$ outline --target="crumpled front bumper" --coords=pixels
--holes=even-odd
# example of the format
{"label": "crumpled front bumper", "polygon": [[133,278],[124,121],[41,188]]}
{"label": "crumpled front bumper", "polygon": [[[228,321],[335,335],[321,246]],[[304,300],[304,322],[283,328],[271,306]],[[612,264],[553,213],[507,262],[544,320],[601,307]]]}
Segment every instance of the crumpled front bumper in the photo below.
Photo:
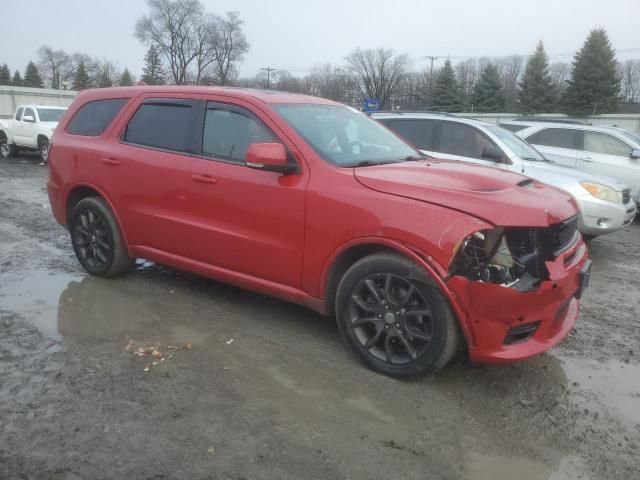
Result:
{"label": "crumpled front bumper", "polygon": [[[468,334],[469,352],[471,360],[479,363],[505,363],[528,358],[546,351],[564,339],[576,323],[579,311],[579,301],[576,295],[580,293],[582,281],[581,270],[589,260],[586,246],[580,238],[571,248],[561,254],[552,261],[546,263],[550,278],[545,281],[534,291],[524,293],[495,284],[475,281],[459,276],[450,277],[446,284],[454,294],[457,302],[466,315],[465,320]],[[512,343],[505,343],[507,337],[515,328],[534,323],[539,325],[532,336],[520,342]]]}

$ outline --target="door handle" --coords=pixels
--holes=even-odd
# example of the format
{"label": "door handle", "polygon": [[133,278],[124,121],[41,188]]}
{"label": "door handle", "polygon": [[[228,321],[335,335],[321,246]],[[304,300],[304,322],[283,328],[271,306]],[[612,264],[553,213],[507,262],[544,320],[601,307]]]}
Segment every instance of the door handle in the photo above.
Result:
{"label": "door handle", "polygon": [[116,166],[120,165],[120,163],[117,159],[110,157],[105,157],[100,159],[100,161],[104,164],[112,166]]}
{"label": "door handle", "polygon": [[205,175],[193,174],[192,176],[192,180],[203,183],[210,184],[214,184],[218,181],[209,175]]}
{"label": "door handle", "polygon": [[591,163],[594,161],[591,156],[587,156],[585,157],[581,157],[581,160],[586,162]]}

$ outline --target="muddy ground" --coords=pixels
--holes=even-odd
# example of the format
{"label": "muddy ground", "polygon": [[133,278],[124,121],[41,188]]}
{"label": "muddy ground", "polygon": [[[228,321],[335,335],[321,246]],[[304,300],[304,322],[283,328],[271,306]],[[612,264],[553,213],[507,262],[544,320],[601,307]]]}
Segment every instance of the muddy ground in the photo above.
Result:
{"label": "muddy ground", "polygon": [[[591,243],[594,271],[577,328],[561,346],[533,360],[502,367],[477,367],[463,363],[417,382],[398,382],[366,370],[345,352],[333,320],[283,302],[142,261],[135,272],[115,280],[87,277],[75,260],[66,231],[53,221],[44,188],[47,172],[33,156],[0,162],[0,479],[390,479],[640,479],[640,224]],[[157,344],[160,357],[135,355],[136,349]]]}

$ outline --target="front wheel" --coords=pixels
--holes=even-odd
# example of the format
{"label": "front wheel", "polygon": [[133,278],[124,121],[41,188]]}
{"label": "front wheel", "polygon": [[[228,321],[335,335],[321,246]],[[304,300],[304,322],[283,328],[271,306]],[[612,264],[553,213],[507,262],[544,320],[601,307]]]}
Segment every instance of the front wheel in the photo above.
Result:
{"label": "front wheel", "polygon": [[102,277],[112,277],[124,273],[132,268],[135,260],[129,256],[121,233],[113,213],[107,203],[101,197],[88,197],[79,201],[73,209],[69,225],[73,248],[79,261],[86,271],[94,275]]}
{"label": "front wheel", "polygon": [[7,143],[7,141],[5,140],[0,140],[0,158],[5,159],[6,159],[15,155],[16,151],[16,149],[15,145]]}
{"label": "front wheel", "polygon": [[416,377],[441,369],[450,362],[460,350],[463,340],[456,320],[446,300],[427,273],[401,255],[383,253],[371,255],[358,261],[347,271],[339,285],[336,297],[336,315],[340,331],[345,341],[355,355],[372,369],[393,377],[408,378]]}

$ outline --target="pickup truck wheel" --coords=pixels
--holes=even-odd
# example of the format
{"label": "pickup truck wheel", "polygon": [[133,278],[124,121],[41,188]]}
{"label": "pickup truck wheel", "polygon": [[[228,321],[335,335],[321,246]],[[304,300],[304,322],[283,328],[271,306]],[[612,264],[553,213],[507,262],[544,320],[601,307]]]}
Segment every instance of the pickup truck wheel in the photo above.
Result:
{"label": "pickup truck wheel", "polygon": [[449,363],[459,352],[464,342],[457,322],[446,300],[427,273],[410,261],[399,255],[385,253],[371,255],[359,260],[347,271],[339,285],[336,297],[336,313],[338,325],[343,338],[354,354],[370,368],[390,376],[402,378],[415,378],[440,369]]}
{"label": "pickup truck wheel", "polygon": [[6,159],[15,155],[16,151],[15,145],[9,144],[6,140],[2,140],[1,142],[0,140],[0,158],[5,159]]}
{"label": "pickup truck wheel", "polygon": [[107,203],[101,197],[87,197],[78,202],[71,213],[71,220],[69,224],[73,248],[78,259],[82,266],[91,274],[102,277],[112,277],[126,272],[133,267],[135,260],[129,256],[121,233],[113,213]]}
{"label": "pickup truck wheel", "polygon": [[41,159],[42,162],[46,164],[48,162],[49,146],[49,141],[47,140],[42,140],[39,145],[39,151]]}

